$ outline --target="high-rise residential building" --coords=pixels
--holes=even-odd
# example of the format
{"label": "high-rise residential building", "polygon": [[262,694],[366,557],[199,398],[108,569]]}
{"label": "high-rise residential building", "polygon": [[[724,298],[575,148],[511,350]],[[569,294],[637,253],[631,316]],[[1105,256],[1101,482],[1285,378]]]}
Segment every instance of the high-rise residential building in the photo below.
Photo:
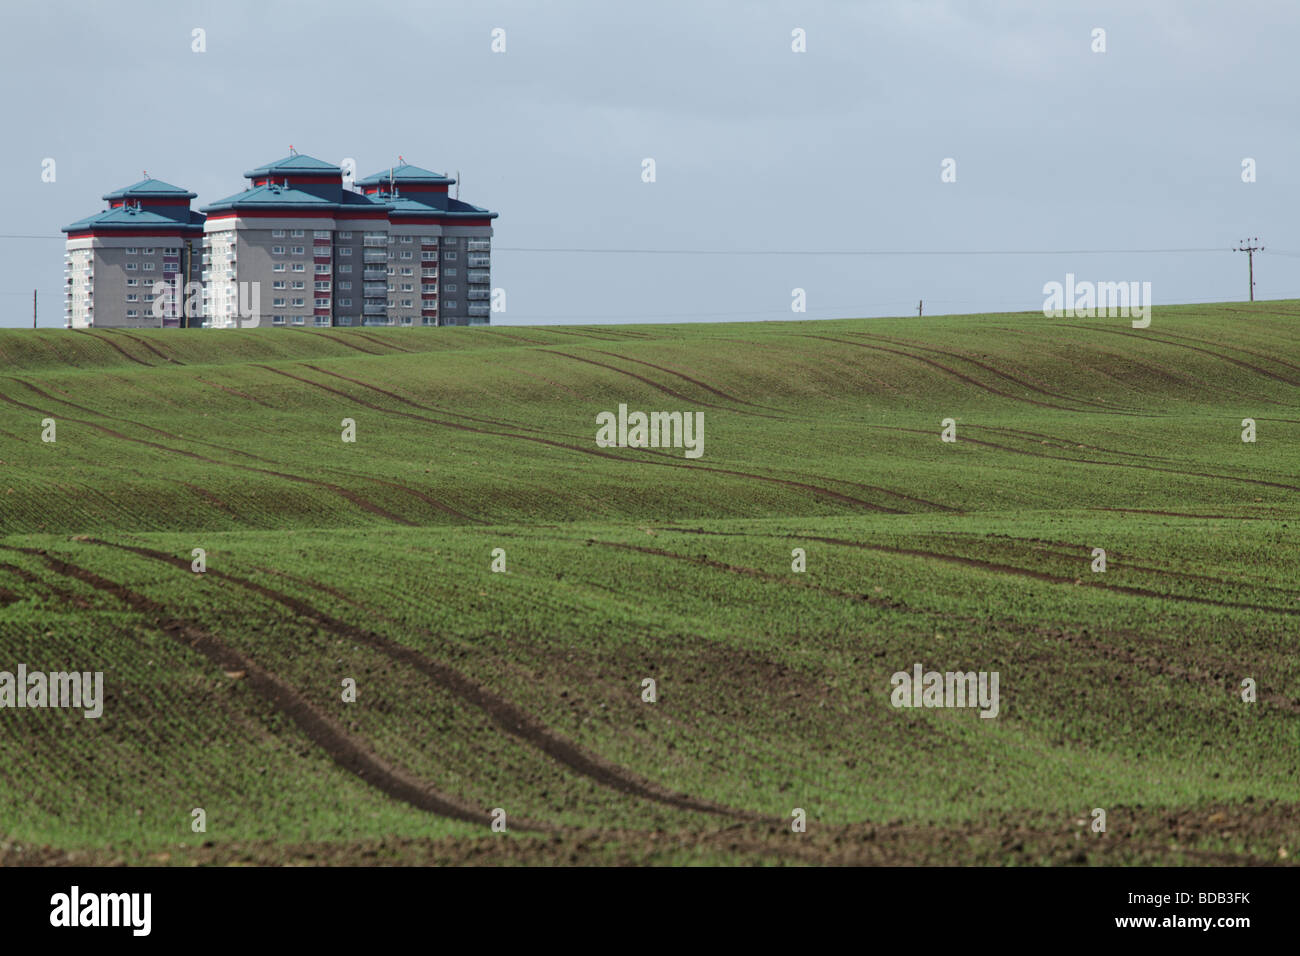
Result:
{"label": "high-rise residential building", "polygon": [[357,181],[364,195],[388,205],[388,312],[391,324],[470,325],[490,322],[490,261],[492,229],[490,223],[498,214],[451,197],[448,191],[456,179],[408,164],[403,164]]}
{"label": "high-rise residential building", "polygon": [[[97,224],[87,241],[87,225],[116,213],[117,207],[68,227],[69,289],[86,290],[85,302],[98,302],[94,325],[204,325],[208,327],[402,326],[488,324],[491,310],[490,264],[492,221],[498,214],[449,196],[453,178],[405,163],[361,180],[350,189],[341,167],[293,152],[290,156],[244,173],[250,183],[243,191],[201,208],[205,215],[189,212],[188,202],[195,194],[158,184],[174,192],[156,201],[170,201],[173,218],[182,216],[175,199],[184,196],[185,244],[203,264],[187,277],[203,284],[190,309],[167,301],[160,310],[179,309],[183,314],[175,322],[144,311],[143,291],[136,314],[129,314],[130,299],[119,304],[78,256],[99,233]],[[70,291],[68,308],[69,326],[90,313]],[[119,215],[135,218],[153,211],[147,207]],[[154,182],[148,181],[104,198],[111,199]],[[147,204],[153,197],[142,193],[131,200]]]}
{"label": "high-rise residential building", "polygon": [[155,179],[149,178],[102,196],[110,208],[66,226],[66,258],[65,325],[70,328],[105,327],[133,328],[198,325],[200,301],[197,295],[188,300],[183,294],[186,281],[198,281],[196,264],[203,237],[204,216],[190,209],[190,202],[197,194]]}

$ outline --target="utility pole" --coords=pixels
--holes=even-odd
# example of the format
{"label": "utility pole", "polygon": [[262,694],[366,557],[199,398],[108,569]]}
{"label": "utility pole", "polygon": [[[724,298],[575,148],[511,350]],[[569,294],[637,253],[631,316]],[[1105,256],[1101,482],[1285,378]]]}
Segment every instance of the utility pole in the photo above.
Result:
{"label": "utility pole", "polygon": [[1234,251],[1243,251],[1248,252],[1250,285],[1250,302],[1254,301],[1253,258],[1254,251],[1263,251],[1264,247],[1255,245],[1258,241],[1258,237],[1252,237],[1249,239],[1243,239],[1238,247],[1234,247]]}
{"label": "utility pole", "polygon": [[923,317],[923,300],[918,300],[918,317]]}
{"label": "utility pole", "polygon": [[33,289],[33,329],[37,329],[37,290]]}

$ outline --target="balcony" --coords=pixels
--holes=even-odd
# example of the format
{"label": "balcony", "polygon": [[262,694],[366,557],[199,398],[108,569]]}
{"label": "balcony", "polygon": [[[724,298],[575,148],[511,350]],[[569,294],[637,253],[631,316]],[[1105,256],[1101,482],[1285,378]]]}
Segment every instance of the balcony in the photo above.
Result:
{"label": "balcony", "polygon": [[467,258],[467,266],[471,268],[488,268],[490,265],[490,255],[469,255]]}
{"label": "balcony", "polygon": [[386,281],[388,274],[386,269],[371,269],[364,270],[362,275],[363,281]]}
{"label": "balcony", "polygon": [[490,252],[490,240],[469,239],[466,245],[468,252]]}
{"label": "balcony", "polygon": [[363,259],[364,263],[387,263],[389,254],[385,251],[372,251],[368,250],[364,252]]}
{"label": "balcony", "polygon": [[487,305],[470,305],[468,308],[468,315],[472,317],[484,317],[490,315],[490,307]]}
{"label": "balcony", "polygon": [[466,293],[466,298],[470,300],[485,300],[490,298],[491,293],[488,288],[480,288],[470,287]]}
{"label": "balcony", "polygon": [[372,248],[382,248],[386,249],[388,244],[388,239],[385,235],[378,237],[367,237],[363,238],[363,247]]}
{"label": "balcony", "polygon": [[437,268],[424,268],[422,271],[422,278],[438,278],[438,272]]}
{"label": "balcony", "polygon": [[471,270],[466,272],[466,278],[469,283],[490,283],[490,272],[486,270]]}

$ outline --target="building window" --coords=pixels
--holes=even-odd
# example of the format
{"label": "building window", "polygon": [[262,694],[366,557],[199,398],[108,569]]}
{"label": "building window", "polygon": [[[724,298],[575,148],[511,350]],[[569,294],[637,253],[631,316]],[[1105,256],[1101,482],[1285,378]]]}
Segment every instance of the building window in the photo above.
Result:
{"label": "building window", "polygon": [[350,240],[352,237],[352,231],[340,231],[338,234],[338,238],[341,239]]}
{"label": "building window", "polygon": [[338,267],[338,270],[340,273],[349,274],[352,272],[352,266],[349,264],[343,264]]}
{"label": "building window", "polygon": [[[285,238],[285,229],[276,229],[272,231],[272,238],[278,238],[280,239]],[[280,319],[283,321],[283,317],[281,315]]]}
{"label": "building window", "polygon": [[129,262],[125,264],[126,270],[131,271],[138,271],[138,263],[134,262]]}
{"label": "building window", "polygon": [[456,309],[458,305],[458,302],[453,300],[454,301],[448,301],[444,303],[445,309]]}
{"label": "building window", "polygon": [[453,293],[457,291],[457,285],[453,283],[451,284],[446,284],[444,287],[444,291],[449,293]]}
{"label": "building window", "polygon": [[155,247],[146,247],[142,250],[144,255],[155,255]]}
{"label": "building window", "polygon": [[305,289],[305,280],[292,280],[291,287],[296,290]]}
{"label": "building window", "polygon": [[126,285],[129,287],[138,286],[138,280],[134,278],[128,278],[126,281]]}
{"label": "building window", "polygon": [[331,235],[331,232],[327,230],[315,230],[313,233],[313,239],[329,239]]}
{"label": "building window", "polygon": [[294,298],[292,303],[294,307],[305,307],[305,299],[301,297]]}
{"label": "building window", "polygon": [[352,304],[352,300],[349,298],[341,298],[338,303],[341,308],[350,308]]}
{"label": "building window", "polygon": [[130,255],[134,255],[138,254],[138,247],[127,247],[124,254]]}
{"label": "building window", "polygon": [[301,325],[305,324],[305,316],[299,315],[295,315],[293,318],[293,325]]}
{"label": "building window", "polygon": [[404,308],[412,308],[412,299],[405,299],[401,301]]}
{"label": "building window", "polygon": [[315,307],[320,308],[328,308],[330,303],[330,299],[326,297],[317,297],[315,300]]}
{"label": "building window", "polygon": [[285,263],[273,263],[272,268],[273,272],[285,272],[286,268]]}
{"label": "building window", "polygon": [[338,250],[339,255],[344,256],[351,256],[353,252],[352,247],[340,247]]}
{"label": "building window", "polygon": [[444,259],[449,260],[455,260],[457,256],[457,252],[450,250],[444,252]]}
{"label": "building window", "polygon": [[126,296],[126,302],[137,302],[139,301],[137,293],[128,293]]}
{"label": "building window", "polygon": [[453,267],[444,270],[444,276],[448,278],[455,278],[457,275],[457,269]]}
{"label": "building window", "polygon": [[303,238],[305,234],[304,230],[300,229],[294,229],[291,234],[291,238]]}
{"label": "building window", "polygon": [[285,324],[285,319],[284,315],[279,314],[273,315],[272,319],[273,325],[281,325]]}
{"label": "building window", "polygon": [[293,255],[301,255],[305,254],[305,248],[302,246],[293,246],[291,251]]}
{"label": "building window", "polygon": [[272,247],[272,255],[285,255],[285,246],[281,245],[276,245]]}
{"label": "building window", "polygon": [[352,283],[349,281],[343,281],[339,283],[338,288],[342,291],[350,291],[352,287]]}
{"label": "building window", "polygon": [[273,298],[273,307],[284,307],[286,304],[285,298],[281,297]]}
{"label": "building window", "polygon": [[285,280],[274,280],[273,283],[273,289],[281,290],[286,288],[286,284]]}
{"label": "building window", "polygon": [[402,251],[400,254],[400,258],[403,260],[409,260],[413,259],[413,253],[410,251]]}
{"label": "building window", "polygon": [[401,236],[399,241],[403,244],[412,244],[412,236]]}
{"label": "building window", "polygon": [[292,271],[298,273],[305,272],[305,265],[302,263],[294,263],[292,267]]}

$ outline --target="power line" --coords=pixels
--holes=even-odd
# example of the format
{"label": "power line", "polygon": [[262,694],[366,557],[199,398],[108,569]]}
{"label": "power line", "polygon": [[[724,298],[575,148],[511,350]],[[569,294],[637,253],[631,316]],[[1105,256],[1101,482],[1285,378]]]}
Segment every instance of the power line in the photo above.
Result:
{"label": "power line", "polygon": [[[958,256],[969,255],[982,256],[1025,255],[1117,255],[1207,253],[1234,251],[1230,248],[1220,247],[1149,248],[1141,249],[1069,249],[919,250],[870,249],[850,250],[844,249],[810,250],[652,248],[586,247],[520,247],[496,246],[494,252],[554,254],[578,254],[730,256]],[[64,240],[63,236],[24,234],[0,234],[0,239],[29,240]]]}
{"label": "power line", "polygon": [[1169,248],[1165,249],[1092,249],[1054,250],[762,250],[740,249],[736,250],[621,248],[547,247],[508,247],[496,246],[492,251],[519,253],[690,255],[783,256],[955,256],[969,255],[986,256],[1021,255],[1166,254],[1197,253],[1213,253],[1233,251],[1227,247]]}

